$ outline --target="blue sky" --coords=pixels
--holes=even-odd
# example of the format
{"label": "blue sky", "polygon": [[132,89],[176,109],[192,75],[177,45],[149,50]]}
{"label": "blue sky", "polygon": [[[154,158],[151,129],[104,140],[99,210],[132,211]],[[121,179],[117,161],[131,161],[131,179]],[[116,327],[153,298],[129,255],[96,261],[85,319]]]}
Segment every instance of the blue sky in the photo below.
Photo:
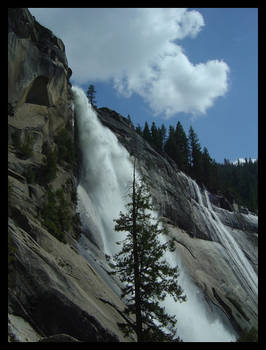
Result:
{"label": "blue sky", "polygon": [[222,162],[226,158],[232,161],[238,158],[257,158],[258,146],[258,14],[257,8],[212,8],[178,9],[75,9],[35,8],[30,10],[39,22],[49,28],[64,41],[69,65],[73,72],[71,82],[86,89],[91,82],[95,86],[97,106],[113,109],[125,116],[130,115],[134,125],[154,122],[158,125],[176,125],[179,120],[187,133],[191,124],[197,134],[202,147],[206,146],[211,156],[218,162]]}

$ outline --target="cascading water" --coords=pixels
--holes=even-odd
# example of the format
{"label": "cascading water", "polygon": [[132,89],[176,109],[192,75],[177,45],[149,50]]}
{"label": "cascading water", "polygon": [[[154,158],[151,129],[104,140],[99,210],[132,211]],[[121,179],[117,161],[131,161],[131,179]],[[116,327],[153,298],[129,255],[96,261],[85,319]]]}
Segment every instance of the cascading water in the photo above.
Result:
{"label": "cascading water", "polygon": [[257,275],[246,257],[234,238],[222,223],[218,215],[214,211],[211,205],[207,191],[205,191],[205,195],[208,207],[208,209],[212,215],[213,223],[216,228],[213,232],[216,237],[225,247],[231,261],[233,262],[236,274],[241,284],[244,284],[244,286],[249,288],[250,293],[249,293],[255,302],[257,301],[258,291],[258,280]]}
{"label": "cascading water", "polygon": [[187,177],[187,179],[194,188],[200,208],[202,215],[205,216],[205,219],[211,227],[209,231],[211,235],[212,240],[219,242],[224,248],[236,277],[239,282],[248,293],[248,297],[252,299],[257,304],[258,292],[258,279],[257,275],[246,257],[227,227],[222,223],[217,213],[214,211],[210,201],[208,192],[205,189],[204,194],[204,198],[201,192],[197,183],[190,178]]}
{"label": "cascading water", "polygon": [[[73,87],[74,102],[79,134],[79,139],[82,156],[82,169],[78,191],[79,209],[84,232],[81,236],[78,246],[80,252],[114,290],[118,293],[118,288],[105,272],[106,267],[103,253],[111,255],[119,251],[116,242],[122,238],[114,229],[113,219],[118,217],[120,211],[124,211],[124,206],[128,187],[132,180],[133,169],[129,154],[124,147],[120,145],[115,135],[107,128],[102,125],[91,107],[85,94],[80,88]],[[200,292],[188,277],[182,268],[179,282],[188,298],[187,302],[180,304],[173,301],[170,297],[165,300],[164,304],[169,314],[176,314],[178,335],[185,341],[229,341],[234,340],[234,336],[224,326],[218,316],[210,312]],[[168,253],[165,258],[172,265],[182,266],[177,254]]]}
{"label": "cascading water", "polygon": [[111,131],[100,123],[87,98],[81,89],[74,87],[73,89],[79,134],[80,147],[82,151],[82,166],[80,179],[80,183],[78,187],[79,200],[81,213],[90,221],[89,226],[97,229],[97,237],[94,237],[96,241],[101,241],[100,244],[106,254],[114,254],[117,250],[115,243],[117,239],[117,233],[114,233],[113,226],[114,226],[113,219],[119,217],[119,211],[124,208],[124,199],[126,195],[129,182],[132,176],[132,164],[128,152],[120,146],[116,137]]}

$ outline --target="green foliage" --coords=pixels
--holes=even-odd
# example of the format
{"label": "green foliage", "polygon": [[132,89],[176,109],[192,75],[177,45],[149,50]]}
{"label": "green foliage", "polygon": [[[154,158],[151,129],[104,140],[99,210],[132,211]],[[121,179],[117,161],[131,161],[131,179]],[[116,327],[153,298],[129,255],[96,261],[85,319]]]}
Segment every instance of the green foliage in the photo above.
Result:
{"label": "green foliage", "polygon": [[69,209],[68,208],[68,204],[65,198],[63,190],[61,189],[54,192],[48,187],[47,194],[47,198],[41,209],[40,213],[44,224],[50,233],[54,235],[58,239],[63,242],[65,242],[65,233],[70,229],[72,222],[72,217]]}
{"label": "green foliage", "polygon": [[90,84],[87,91],[87,96],[90,103],[93,107],[96,107],[96,103],[95,96],[96,93],[95,88],[93,84]]}
{"label": "green foliage", "polygon": [[188,170],[189,164],[189,155],[188,140],[185,133],[183,128],[180,122],[178,121],[175,132],[176,143],[177,147],[177,161],[181,170]]}
{"label": "green foliage", "polygon": [[159,149],[160,145],[160,137],[158,128],[156,127],[155,122],[153,122],[151,128],[151,140],[152,144],[156,147],[155,148]]}
{"label": "green foliage", "polygon": [[143,133],[143,138],[150,143],[152,142],[151,134],[148,123],[146,121],[144,126]]}
{"label": "green foliage", "polygon": [[166,137],[166,129],[164,124],[161,124],[161,128],[158,128],[159,136],[159,148],[162,152],[163,151],[165,143]]}
{"label": "green foliage", "polygon": [[127,119],[129,126],[134,128],[134,126],[131,119],[130,115],[128,113]]}
{"label": "green foliage", "polygon": [[164,149],[168,156],[174,160],[176,159],[176,145],[175,130],[173,126],[171,124],[169,127],[168,137],[166,141]]}
{"label": "green foliage", "polygon": [[138,124],[135,129],[136,132],[141,136],[143,136],[142,129],[140,125],[141,124]]}
{"label": "green foliage", "polygon": [[161,128],[156,126],[153,121],[151,129],[146,121],[143,130],[139,124],[134,130],[153,146],[156,150],[165,152],[177,165],[179,169],[197,181],[200,186],[205,186],[210,192],[222,194],[232,203],[234,201],[254,212],[257,213],[258,209],[258,162],[252,162],[251,159],[246,159],[245,163],[232,164],[226,158],[224,164],[217,163],[210,155],[206,147],[202,148],[197,135],[191,125],[187,136],[179,120],[175,128],[170,124],[167,138],[165,126],[162,124]]}
{"label": "green foliage", "polygon": [[178,166],[181,171],[188,172],[189,170],[189,147],[188,140],[185,133],[183,128],[180,122],[178,120],[175,131],[175,156],[174,160],[175,160]]}
{"label": "green foliage", "polygon": [[136,128],[136,132],[142,136],[146,140],[155,148],[166,153],[177,165],[179,169],[189,175],[201,185],[206,187],[210,192],[217,193],[224,195],[231,203],[234,201],[254,212],[258,211],[258,162],[252,162],[251,159],[245,161],[245,163],[232,164],[229,160],[225,159],[224,164],[217,163],[210,155],[206,147],[202,149],[197,134],[191,126],[187,137],[180,122],[177,123],[176,128],[170,125],[167,138],[165,135],[165,128],[163,124],[161,128],[156,127],[155,123],[152,123],[151,131],[146,121],[143,132],[139,124]]}
{"label": "green foliage", "polygon": [[166,129],[163,123],[161,126],[161,128],[156,126],[154,122],[152,124],[151,129],[150,131],[149,126],[147,122],[145,122],[145,125],[143,131],[142,130],[139,124],[136,128],[136,132],[142,136],[147,141],[156,149],[159,151],[163,151],[165,141],[166,133]]}
{"label": "green foliage", "polygon": [[258,342],[258,331],[253,327],[248,330],[249,329],[244,329],[241,333],[239,337],[236,341],[237,342]]}
{"label": "green foliage", "polygon": [[197,135],[192,127],[193,126],[190,126],[189,131],[188,141],[189,141],[190,162],[190,176],[195,179],[197,179],[201,184],[203,179],[202,159],[201,146]]}
{"label": "green foliage", "polygon": [[[176,340],[174,337],[176,331],[175,326],[176,321],[175,316],[171,316],[166,313],[164,308],[159,305],[159,302],[164,300],[167,294],[171,295],[175,301],[185,301],[186,297],[183,294],[183,290],[178,284],[177,280],[179,275],[177,266],[174,268],[170,267],[163,258],[166,250],[170,249],[169,242],[161,243],[159,239],[159,235],[166,234],[165,228],[160,228],[160,222],[151,216],[152,205],[150,196],[147,187],[143,181],[139,184],[133,181],[132,192],[129,196],[130,200],[126,207],[128,212],[124,213],[120,212],[120,217],[115,220],[115,230],[128,232],[126,238],[118,243],[122,246],[121,250],[113,258],[115,264],[111,265],[114,270],[112,273],[119,277],[124,286],[122,289],[122,298],[126,297],[127,311],[136,315],[136,324],[124,326],[124,333],[136,331],[139,340],[144,341],[171,341]],[[138,309],[140,313],[139,318],[142,321],[138,321]]]}
{"label": "green foliage", "polygon": [[258,208],[258,161],[252,162],[250,158],[249,161],[247,159],[245,163],[239,163],[235,165],[231,163],[225,158],[224,164],[218,164],[217,167],[219,184],[219,188],[221,192],[225,194],[228,199],[237,201],[239,204],[249,208],[252,212],[257,212]]}

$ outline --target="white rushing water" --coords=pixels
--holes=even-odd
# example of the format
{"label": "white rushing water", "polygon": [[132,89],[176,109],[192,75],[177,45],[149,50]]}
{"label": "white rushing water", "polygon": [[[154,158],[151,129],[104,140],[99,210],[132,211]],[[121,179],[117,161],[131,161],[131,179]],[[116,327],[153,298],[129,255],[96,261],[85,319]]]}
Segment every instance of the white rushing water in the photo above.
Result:
{"label": "white rushing water", "polygon": [[[124,211],[124,206],[127,195],[127,189],[132,180],[133,169],[129,154],[124,147],[120,145],[115,135],[107,128],[103,126],[92,109],[84,92],[79,88],[73,87],[74,102],[77,119],[80,145],[82,154],[82,171],[78,190],[79,208],[81,215],[83,227],[89,230],[91,238],[99,249],[103,249],[105,253],[111,255],[118,251],[116,242],[122,238],[114,229],[113,219],[118,217],[120,211]],[[185,341],[230,341],[235,339],[234,335],[226,329],[218,315],[211,313],[199,290],[187,276],[177,255],[168,253],[166,259],[169,263],[181,266],[180,283],[188,299],[184,304],[176,303],[169,297],[164,304],[169,314],[176,314],[178,325],[177,334]],[[97,252],[93,253],[83,234],[78,246],[89,262],[97,260]],[[104,274],[103,270],[98,270],[107,283],[111,283]]]}
{"label": "white rushing water", "polygon": [[[208,221],[208,224],[212,226],[210,232],[213,240],[221,243],[224,248],[233,269],[236,277],[245,290],[247,290],[250,298],[252,298],[255,303],[257,303],[258,293],[258,277],[252,266],[248,260],[240,247],[237,242],[231,234],[227,227],[222,223],[218,215],[214,210],[209,199],[209,194],[205,189],[204,194],[204,198],[198,184],[190,178],[187,177],[187,179],[194,188],[197,198],[197,199],[202,211],[204,219]],[[255,220],[254,216],[251,220]]]}

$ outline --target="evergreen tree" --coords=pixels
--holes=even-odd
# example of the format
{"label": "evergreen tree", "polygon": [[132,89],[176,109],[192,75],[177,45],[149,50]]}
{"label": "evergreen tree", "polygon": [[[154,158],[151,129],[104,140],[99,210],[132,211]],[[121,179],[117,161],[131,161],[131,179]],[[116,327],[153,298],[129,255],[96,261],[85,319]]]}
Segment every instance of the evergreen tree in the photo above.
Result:
{"label": "evergreen tree", "polygon": [[131,119],[130,115],[128,113],[127,119],[130,126],[134,128],[134,126]]}
{"label": "evergreen tree", "polygon": [[180,170],[187,172],[189,167],[189,153],[188,140],[184,130],[180,122],[181,121],[178,121],[175,132],[176,153],[176,156],[175,156],[177,164]]}
{"label": "evergreen tree", "polygon": [[175,134],[175,130],[173,126],[171,124],[169,127],[169,131],[167,140],[166,140],[164,149],[165,151],[171,159],[172,158],[175,162],[176,160],[176,145]]}
{"label": "evergreen tree", "polygon": [[244,163],[238,162],[237,164],[233,164],[227,159],[225,159],[223,164],[216,164],[217,169],[218,187],[219,189],[231,203],[234,201],[243,206],[245,206],[252,211],[257,212],[258,208],[258,161],[253,162],[247,161]]}
{"label": "evergreen tree", "polygon": [[200,182],[202,182],[203,178],[202,177],[202,159],[201,146],[197,135],[193,129],[191,125],[189,129],[189,134],[188,141],[189,139],[190,165],[190,176],[199,181]]}
{"label": "evergreen tree", "polygon": [[143,137],[147,142],[151,143],[152,141],[151,134],[148,123],[146,121],[144,126],[143,133]]}
{"label": "evergreen tree", "polygon": [[159,140],[160,140],[159,144],[159,148],[162,152],[164,149],[164,148],[166,137],[166,129],[164,123],[163,125],[162,123],[161,128],[158,129],[159,133]]}
{"label": "evergreen tree", "polygon": [[212,160],[206,147],[203,148],[202,159],[202,165],[203,177],[205,186],[209,188],[211,183],[212,175]]}
{"label": "evergreen tree", "polygon": [[137,341],[178,341],[178,338],[174,338],[175,334],[175,316],[171,316],[166,313],[164,308],[159,305],[159,302],[164,300],[167,294],[172,295],[175,301],[185,301],[186,298],[177,282],[178,276],[178,270],[169,266],[163,259],[164,252],[169,248],[173,249],[173,245],[166,243],[161,243],[158,237],[167,231],[159,227],[159,221],[152,218],[150,213],[152,209],[151,200],[147,187],[143,181],[139,183],[136,178],[134,161],[134,166],[133,181],[130,196],[130,201],[127,205],[127,213],[120,212],[120,216],[116,221],[115,230],[118,231],[128,232],[125,240],[118,242],[123,245],[121,251],[114,256],[113,273],[117,276],[123,284],[122,293],[122,298],[126,297],[127,310],[128,314],[133,313],[136,318],[135,324],[129,323],[124,328],[125,335],[135,331],[137,335]]}
{"label": "evergreen tree", "polygon": [[155,148],[160,149],[160,136],[159,131],[155,123],[156,122],[152,122],[151,130],[151,134],[152,144]]}
{"label": "evergreen tree", "polygon": [[141,136],[143,136],[142,128],[141,128],[140,124],[138,124],[135,129],[136,132]]}
{"label": "evergreen tree", "polygon": [[234,201],[241,205],[248,207],[252,211],[257,212],[258,208],[258,161],[254,162],[250,159],[246,158],[244,163],[238,161],[238,164],[232,164],[229,159],[225,158],[223,164],[216,163],[211,157],[205,146],[201,152],[201,146],[197,135],[191,126],[187,137],[180,122],[178,122],[175,129],[170,124],[168,136],[166,139],[166,130],[164,125],[162,124],[161,128],[157,128],[154,122],[150,130],[147,122],[145,122],[143,133],[139,125],[135,130],[141,135],[153,146],[162,151],[166,152],[170,158],[174,160],[180,169],[200,183],[205,185],[209,191],[216,193],[221,192],[231,203]]}
{"label": "evergreen tree", "polygon": [[89,85],[87,92],[87,96],[90,103],[93,107],[96,107],[96,103],[95,96],[96,93],[94,85],[90,84],[92,85]]}

